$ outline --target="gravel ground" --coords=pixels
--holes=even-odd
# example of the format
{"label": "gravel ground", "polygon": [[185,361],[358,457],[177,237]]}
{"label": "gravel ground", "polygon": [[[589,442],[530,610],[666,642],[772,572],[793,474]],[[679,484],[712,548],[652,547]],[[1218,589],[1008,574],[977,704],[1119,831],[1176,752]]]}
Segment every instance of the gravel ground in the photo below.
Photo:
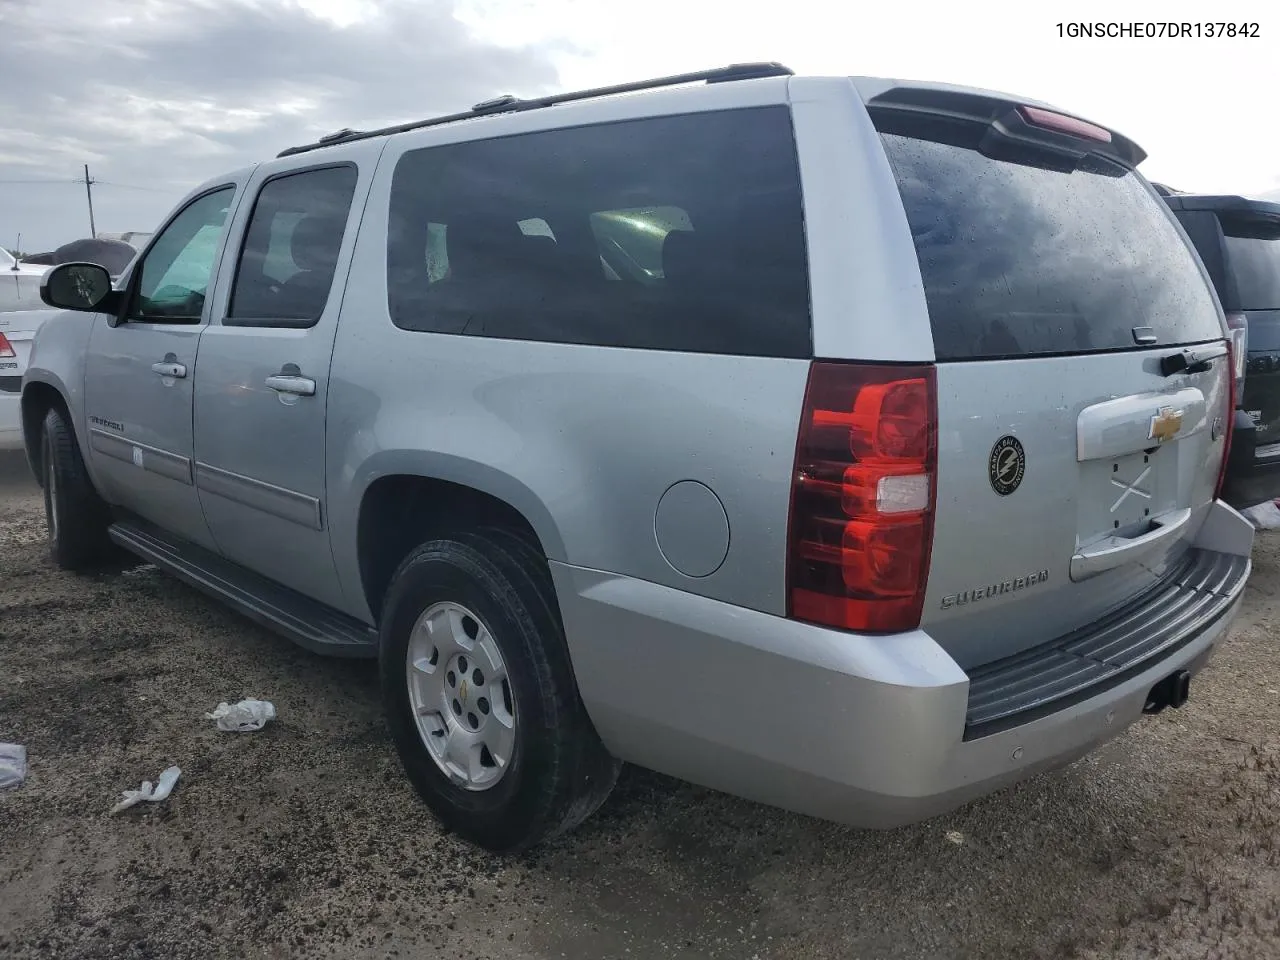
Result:
{"label": "gravel ground", "polygon": [[[1245,611],[1229,641],[1195,684],[1188,707],[1143,722],[1084,761],[936,820],[887,833],[861,832],[773,810],[629,769],[608,805],[580,831],[523,859],[490,858],[442,832],[408,787],[384,732],[372,665],[323,660],[295,648],[149,568],[82,578],[56,573],[47,561],[41,501],[20,460],[0,454],[0,739],[27,744],[31,770],[25,786],[0,795],[0,956],[73,958],[348,957],[541,958],[1134,957],[1280,957],[1280,662],[1272,636],[1280,608],[1280,535],[1261,535]],[[249,695],[274,700],[280,719],[256,735],[220,734],[202,715],[218,703]],[[169,800],[107,815],[121,791],[157,776],[169,763],[182,766],[182,778]]]}

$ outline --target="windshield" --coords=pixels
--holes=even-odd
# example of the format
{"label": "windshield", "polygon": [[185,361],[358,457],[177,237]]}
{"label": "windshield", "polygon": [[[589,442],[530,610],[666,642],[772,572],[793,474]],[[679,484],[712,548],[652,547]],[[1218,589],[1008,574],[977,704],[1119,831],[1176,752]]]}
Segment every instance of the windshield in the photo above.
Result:
{"label": "windshield", "polygon": [[2,248],[0,248],[0,268],[10,268],[16,264],[15,258]]}
{"label": "windshield", "polygon": [[916,247],[939,360],[975,359],[1136,349],[1138,327],[1156,338],[1143,347],[1212,340],[1222,335],[1211,290],[1166,209],[1134,173],[1105,159],[1086,158],[1071,173],[988,157],[973,147],[884,132],[882,139],[896,177]]}

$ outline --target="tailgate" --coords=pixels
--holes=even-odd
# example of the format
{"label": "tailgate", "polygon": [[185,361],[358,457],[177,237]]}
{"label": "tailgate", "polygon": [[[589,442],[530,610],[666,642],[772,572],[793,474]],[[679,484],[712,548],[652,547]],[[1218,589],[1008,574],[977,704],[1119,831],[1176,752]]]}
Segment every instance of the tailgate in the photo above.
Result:
{"label": "tailgate", "polygon": [[1109,355],[940,364],[938,369],[939,421],[938,502],[930,577],[922,624],[964,667],[989,662],[1079,628],[1154,585],[1185,549],[1213,497],[1223,450],[1222,431],[1228,399],[1225,343],[1203,351],[1213,357],[1205,373],[1165,378],[1154,372],[1169,349]]}
{"label": "tailgate", "polygon": [[916,103],[911,113],[876,117],[914,238],[930,315],[937,364],[938,460],[933,545],[921,625],[967,669],[1058,638],[1146,592],[1185,552],[1213,500],[1224,451],[1231,379],[1222,316],[1206,277],[1164,205],[1147,184],[1119,159],[1090,152],[1088,142],[1034,142],[1035,130],[1020,129],[1012,147],[990,122],[963,123],[923,115]]}

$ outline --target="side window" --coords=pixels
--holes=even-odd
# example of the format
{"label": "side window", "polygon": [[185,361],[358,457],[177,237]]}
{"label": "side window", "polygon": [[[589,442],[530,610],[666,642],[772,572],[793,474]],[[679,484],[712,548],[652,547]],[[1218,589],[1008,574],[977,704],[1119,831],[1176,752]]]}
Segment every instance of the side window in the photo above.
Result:
{"label": "side window", "polygon": [[247,226],[225,324],[245,326],[309,327],[319,321],[328,301],[358,175],[354,166],[344,165],[289,174],[267,180],[257,196]]}
{"label": "side window", "polygon": [[212,276],[222,232],[235,191],[234,186],[227,186],[198,198],[181,211],[166,227],[151,247],[140,266],[136,297],[130,315],[136,319],[157,322],[198,322],[202,314],[208,286]]}
{"label": "side window", "polygon": [[767,107],[628,121],[432,147],[406,153],[397,163],[389,201],[388,298],[392,322],[406,330],[620,347],[790,357],[811,355],[807,267],[799,173],[789,113],[785,107]]}

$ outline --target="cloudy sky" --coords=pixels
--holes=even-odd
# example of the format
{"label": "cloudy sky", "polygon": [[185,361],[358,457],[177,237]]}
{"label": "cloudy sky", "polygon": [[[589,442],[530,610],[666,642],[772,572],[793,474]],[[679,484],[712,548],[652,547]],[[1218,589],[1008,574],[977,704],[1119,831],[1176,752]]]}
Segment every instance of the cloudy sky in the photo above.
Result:
{"label": "cloudy sky", "polygon": [[[25,250],[45,249],[88,233],[84,187],[73,182],[90,165],[99,231],[151,230],[183,192],[205,178],[341,127],[387,123],[448,112],[504,92],[527,95],[750,60],[780,60],[799,72],[878,75],[941,80],[1013,91],[1060,105],[1127,133],[1150,153],[1143,172],[1182,189],[1280,196],[1280,125],[1274,122],[1280,79],[1280,5],[1271,0],[1040,3],[997,0],[917,0],[909,4],[857,4],[835,0],[649,0],[634,4],[603,0],[95,0],[0,0],[0,246],[12,246],[20,231]],[[1261,39],[1072,39],[1059,37],[1059,20],[1258,21]]]}

